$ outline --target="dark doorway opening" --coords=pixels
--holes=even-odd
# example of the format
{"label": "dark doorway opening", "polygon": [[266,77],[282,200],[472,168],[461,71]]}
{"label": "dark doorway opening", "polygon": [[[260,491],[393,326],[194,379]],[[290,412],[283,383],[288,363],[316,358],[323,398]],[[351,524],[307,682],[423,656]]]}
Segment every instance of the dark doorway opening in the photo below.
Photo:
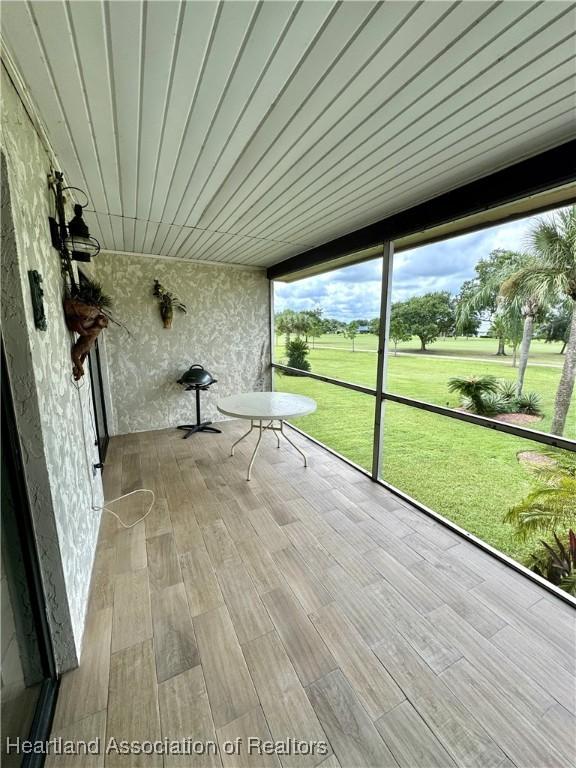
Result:
{"label": "dark doorway opening", "polygon": [[2,394],[1,411],[1,570],[2,606],[1,646],[2,650],[1,713],[2,737],[1,762],[3,766],[40,766],[44,764],[44,755],[22,754],[14,749],[15,740],[43,741],[49,738],[58,687],[58,682],[47,618],[45,600],[19,442],[9,378],[2,344],[1,359],[2,368],[1,379]]}
{"label": "dark doorway opening", "polygon": [[[90,376],[96,437],[96,443],[98,447],[100,464],[104,464],[109,442],[109,437],[107,416],[102,373],[102,368],[100,351],[98,338],[88,354],[89,372]],[[86,276],[79,269],[79,280],[80,284],[87,280]]]}

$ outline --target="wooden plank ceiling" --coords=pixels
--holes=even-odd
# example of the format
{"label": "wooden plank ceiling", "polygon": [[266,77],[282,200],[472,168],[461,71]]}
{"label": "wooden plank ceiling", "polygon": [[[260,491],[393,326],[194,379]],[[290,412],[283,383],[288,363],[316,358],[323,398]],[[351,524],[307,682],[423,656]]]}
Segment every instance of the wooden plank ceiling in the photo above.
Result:
{"label": "wooden plank ceiling", "polygon": [[94,212],[86,217],[104,248],[202,260],[267,266],[574,137],[574,48],[575,4],[563,2],[278,2],[72,1],[3,1],[2,38],[42,118],[69,184],[86,189]]}

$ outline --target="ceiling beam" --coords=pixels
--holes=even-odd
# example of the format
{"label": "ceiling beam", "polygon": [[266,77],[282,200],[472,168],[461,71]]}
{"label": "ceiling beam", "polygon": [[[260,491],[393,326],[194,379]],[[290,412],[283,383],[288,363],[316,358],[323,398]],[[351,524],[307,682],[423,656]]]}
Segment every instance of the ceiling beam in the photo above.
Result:
{"label": "ceiling beam", "polygon": [[457,188],[434,198],[280,262],[268,268],[267,275],[270,280],[338,259],[350,254],[372,248],[387,240],[393,240],[437,227],[462,218],[508,204],[520,199],[575,182],[576,178],[576,139]]}

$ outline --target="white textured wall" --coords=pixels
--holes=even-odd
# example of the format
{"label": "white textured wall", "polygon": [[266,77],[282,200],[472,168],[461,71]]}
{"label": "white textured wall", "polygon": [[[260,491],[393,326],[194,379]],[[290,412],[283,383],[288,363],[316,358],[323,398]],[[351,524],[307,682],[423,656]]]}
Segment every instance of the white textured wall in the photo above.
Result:
{"label": "white textured wall", "polygon": [[[65,325],[62,307],[62,281],[59,255],[51,246],[47,216],[53,213],[53,197],[46,184],[51,161],[10,80],[2,68],[2,129],[1,144],[8,172],[3,178],[2,221],[2,327],[30,498],[57,661],[61,670],[74,665],[80,652],[91,571],[101,514],[91,510],[92,499],[100,505],[102,497],[100,477],[91,478],[91,464],[98,461],[93,441],[90,411],[92,407],[89,376],[85,377],[79,399],[71,374],[71,339]],[[42,275],[48,329],[42,332],[34,327],[28,279],[29,269],[37,269]],[[81,180],[67,179],[70,185],[78,184]],[[81,403],[84,410],[84,429],[82,424]]]}
{"label": "white textured wall", "polygon": [[[194,394],[184,392],[176,381],[191,364],[200,363],[218,379],[218,383],[202,394],[202,417],[213,420],[222,419],[216,409],[216,400],[234,392],[270,389],[269,310],[269,284],[263,271],[237,269],[225,266],[210,266],[141,256],[102,253],[94,261],[94,272],[114,301],[113,313],[131,332],[132,338],[122,329],[112,325],[106,332],[106,344],[113,411],[112,417],[113,429],[119,434],[170,427],[194,421]],[[163,329],[157,301],[151,294],[155,277],[187,305],[187,315],[175,310],[172,330]]]}

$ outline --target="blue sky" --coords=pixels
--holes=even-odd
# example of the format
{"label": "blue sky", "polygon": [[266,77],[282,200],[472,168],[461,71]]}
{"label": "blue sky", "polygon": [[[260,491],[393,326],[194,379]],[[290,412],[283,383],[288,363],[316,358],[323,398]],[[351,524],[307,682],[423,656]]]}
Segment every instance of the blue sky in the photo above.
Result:
{"label": "blue sky", "polygon": [[[475,263],[497,248],[524,250],[527,246],[528,233],[539,216],[524,219],[397,254],[394,258],[393,285],[393,301],[403,300],[412,296],[440,290],[447,290],[454,294],[458,292],[463,281],[473,276]],[[333,317],[345,321],[362,318],[370,319],[379,315],[381,264],[380,259],[301,280],[295,283],[275,283],[275,311],[279,312],[288,307],[297,311],[322,307],[326,317]]]}

